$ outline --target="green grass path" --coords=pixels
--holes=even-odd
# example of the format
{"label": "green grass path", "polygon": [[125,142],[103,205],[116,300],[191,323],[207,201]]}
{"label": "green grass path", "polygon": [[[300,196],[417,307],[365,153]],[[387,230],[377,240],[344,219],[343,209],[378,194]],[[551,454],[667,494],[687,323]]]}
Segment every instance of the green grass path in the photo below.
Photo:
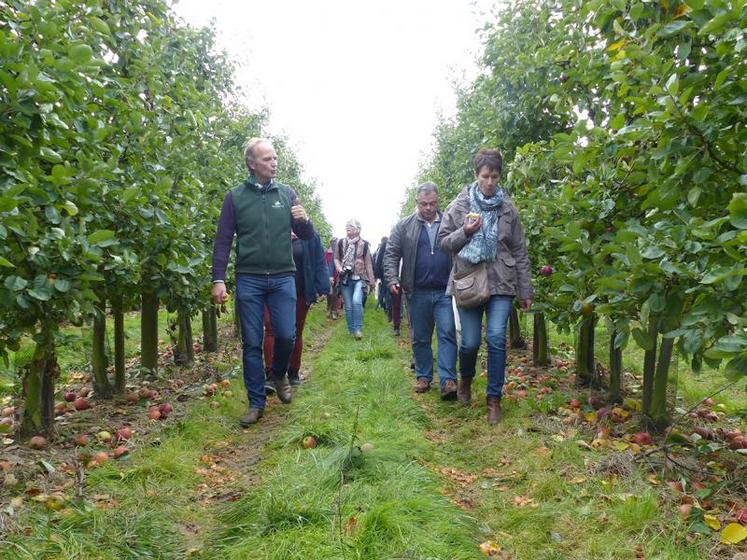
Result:
{"label": "green grass path", "polygon": [[[127,462],[109,463],[88,473],[85,498],[67,501],[65,507],[51,510],[39,504],[20,516],[0,544],[0,558],[45,558],[359,559],[481,559],[480,543],[495,543],[500,558],[521,559],[696,559],[708,557],[708,541],[686,544],[686,528],[677,518],[674,504],[633,465],[604,462],[607,456],[578,446],[579,429],[564,424],[559,416],[541,413],[543,405],[532,399],[506,401],[504,423],[493,429],[485,424],[484,379],[478,379],[472,408],[439,401],[436,389],[425,395],[413,394],[408,345],[394,337],[383,315],[369,304],[364,323],[364,340],[355,342],[346,332],[343,320],[331,323],[317,305],[308,318],[304,364],[308,377],[288,408],[272,398],[260,425],[242,431],[235,422],[246,406],[240,378],[232,380],[233,396],[218,396],[192,405],[186,418],[166,428],[159,439],[139,448]],[[315,436],[317,447],[306,450],[301,443],[306,436]],[[548,396],[549,403],[562,403],[567,397],[559,392]],[[223,368],[237,372],[238,354]]]}

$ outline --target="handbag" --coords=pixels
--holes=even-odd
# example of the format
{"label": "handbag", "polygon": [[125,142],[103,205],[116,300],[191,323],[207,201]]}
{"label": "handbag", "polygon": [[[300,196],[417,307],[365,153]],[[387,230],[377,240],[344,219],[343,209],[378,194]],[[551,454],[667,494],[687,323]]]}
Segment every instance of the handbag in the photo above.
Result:
{"label": "handbag", "polygon": [[469,270],[455,274],[452,281],[452,293],[454,296],[458,307],[467,308],[479,307],[490,299],[490,292],[488,278],[487,266],[485,262],[480,262]]}

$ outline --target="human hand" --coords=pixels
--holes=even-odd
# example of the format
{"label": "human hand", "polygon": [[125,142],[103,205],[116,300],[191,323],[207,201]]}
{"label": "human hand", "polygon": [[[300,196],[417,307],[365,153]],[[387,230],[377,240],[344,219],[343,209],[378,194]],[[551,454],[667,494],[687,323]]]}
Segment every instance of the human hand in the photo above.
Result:
{"label": "human hand", "polygon": [[475,214],[471,213],[467,215],[463,228],[465,235],[470,236],[480,229],[482,223],[480,214]]}
{"label": "human hand", "polygon": [[391,294],[396,295],[400,293],[400,283],[396,283],[389,286],[389,290]]}
{"label": "human hand", "polygon": [[524,312],[528,312],[530,309],[532,305],[533,301],[532,299],[526,299],[521,301],[521,308]]}
{"label": "human hand", "polygon": [[214,282],[212,290],[212,294],[213,302],[217,304],[224,304],[229,298],[226,287],[224,282]]}
{"label": "human hand", "polygon": [[308,222],[308,217],[306,213],[304,208],[299,204],[301,203],[297,203],[291,207],[292,218],[300,221],[304,223]]}

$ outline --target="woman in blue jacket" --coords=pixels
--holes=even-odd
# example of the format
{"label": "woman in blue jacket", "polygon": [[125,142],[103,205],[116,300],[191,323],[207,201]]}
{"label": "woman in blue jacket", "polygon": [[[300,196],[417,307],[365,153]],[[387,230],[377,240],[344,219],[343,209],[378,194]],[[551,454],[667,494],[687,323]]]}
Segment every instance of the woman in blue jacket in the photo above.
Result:
{"label": "woman in blue jacket", "polygon": [[[306,316],[311,305],[319,299],[326,297],[330,290],[329,273],[319,234],[315,231],[313,237],[308,240],[303,240],[292,234],[293,257],[296,269],[295,278],[297,298],[295,323],[296,327],[296,335],[293,351],[291,355],[287,374],[290,385],[295,386],[300,385],[299,373],[303,348],[303,332]],[[264,359],[266,373],[272,362],[273,337],[268,310],[265,308],[264,327]],[[266,377],[265,391],[271,394],[275,390],[271,375]]]}

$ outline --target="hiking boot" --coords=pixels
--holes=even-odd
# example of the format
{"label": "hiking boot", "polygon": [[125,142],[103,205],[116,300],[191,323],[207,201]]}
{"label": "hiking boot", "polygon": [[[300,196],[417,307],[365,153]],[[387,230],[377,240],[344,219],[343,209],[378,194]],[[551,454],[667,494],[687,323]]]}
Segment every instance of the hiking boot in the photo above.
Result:
{"label": "hiking boot", "polygon": [[242,416],[239,420],[241,426],[245,428],[257,423],[259,419],[263,416],[263,409],[250,406],[246,415]]}
{"label": "hiking boot", "polygon": [[449,379],[444,382],[443,387],[441,390],[441,400],[453,400],[457,398],[458,391],[456,382],[450,379]]}
{"label": "hiking boot", "polygon": [[458,382],[457,397],[458,401],[463,404],[468,405],[471,401],[471,391],[472,377],[467,377],[461,376]]}
{"label": "hiking boot", "polygon": [[289,369],[287,375],[289,384],[294,387],[300,385],[301,383],[298,370],[295,370]]}
{"label": "hiking boot", "polygon": [[430,382],[425,378],[417,378],[414,389],[416,393],[423,393],[427,392],[430,388]]}
{"label": "hiking boot", "polygon": [[278,399],[285,404],[290,404],[292,400],[292,395],[291,388],[286,375],[278,376],[274,377],[274,381]]}
{"label": "hiking boot", "polygon": [[501,398],[488,396],[487,399],[487,408],[488,412],[487,417],[487,421],[489,425],[496,425],[502,420]]}
{"label": "hiking boot", "polygon": [[395,326],[393,327],[394,335],[397,337],[401,336],[400,335],[400,328],[399,326]]}

